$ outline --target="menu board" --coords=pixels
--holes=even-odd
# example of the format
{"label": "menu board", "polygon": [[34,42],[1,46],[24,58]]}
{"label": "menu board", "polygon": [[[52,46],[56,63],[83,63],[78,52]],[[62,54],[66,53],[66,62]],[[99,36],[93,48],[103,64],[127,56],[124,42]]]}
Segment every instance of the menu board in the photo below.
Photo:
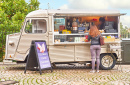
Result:
{"label": "menu board", "polygon": [[51,73],[52,71],[52,69],[50,60],[49,55],[47,49],[46,41],[40,40],[35,40],[33,41],[32,42],[30,48],[29,55],[28,56],[26,65],[24,73],[26,73],[27,68],[28,69],[32,70],[31,69],[35,70],[34,69],[36,66],[39,70],[41,75],[42,73],[41,69],[42,70],[45,69],[43,70],[47,69],[51,69]]}
{"label": "menu board", "polygon": [[38,60],[39,60],[39,64],[41,68],[42,69],[51,67],[50,61],[47,49],[46,42],[35,42],[37,54]]}

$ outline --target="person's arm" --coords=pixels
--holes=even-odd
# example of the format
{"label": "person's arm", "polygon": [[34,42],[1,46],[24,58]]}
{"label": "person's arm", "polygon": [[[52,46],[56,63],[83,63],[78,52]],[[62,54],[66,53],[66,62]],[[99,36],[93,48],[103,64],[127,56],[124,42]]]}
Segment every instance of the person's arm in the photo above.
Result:
{"label": "person's arm", "polygon": [[91,37],[92,36],[88,35],[88,41],[90,41]]}

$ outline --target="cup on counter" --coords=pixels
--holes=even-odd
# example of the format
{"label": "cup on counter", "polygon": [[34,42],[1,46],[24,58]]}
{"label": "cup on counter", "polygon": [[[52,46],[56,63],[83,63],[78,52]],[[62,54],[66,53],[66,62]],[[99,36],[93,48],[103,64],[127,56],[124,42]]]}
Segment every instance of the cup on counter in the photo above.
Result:
{"label": "cup on counter", "polygon": [[75,42],[78,42],[78,37],[75,37]]}

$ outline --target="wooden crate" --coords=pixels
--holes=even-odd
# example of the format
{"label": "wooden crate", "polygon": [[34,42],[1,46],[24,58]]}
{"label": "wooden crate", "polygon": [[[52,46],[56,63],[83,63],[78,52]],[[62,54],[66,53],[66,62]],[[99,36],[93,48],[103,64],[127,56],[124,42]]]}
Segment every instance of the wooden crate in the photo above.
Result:
{"label": "wooden crate", "polygon": [[114,42],[115,41],[115,37],[113,38],[104,38],[104,42]]}
{"label": "wooden crate", "polygon": [[120,39],[115,39],[115,41],[120,41]]}

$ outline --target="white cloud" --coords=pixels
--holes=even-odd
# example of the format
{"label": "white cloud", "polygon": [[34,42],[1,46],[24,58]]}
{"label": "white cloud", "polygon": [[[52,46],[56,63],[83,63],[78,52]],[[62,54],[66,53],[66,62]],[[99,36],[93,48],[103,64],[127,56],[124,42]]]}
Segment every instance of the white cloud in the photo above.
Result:
{"label": "white cloud", "polygon": [[[76,9],[107,9],[108,7],[108,2],[107,4],[105,0],[97,0],[99,1],[95,0],[68,0],[69,4],[68,5],[69,8]],[[103,2],[104,2],[104,3],[103,4]]]}
{"label": "white cloud", "polygon": [[113,8],[124,9],[129,9],[130,7],[130,0],[108,0],[109,6]]}
{"label": "white cloud", "polygon": [[124,15],[126,16],[121,16],[120,21],[121,23],[122,21],[123,26],[126,26],[130,28],[130,16],[128,16]]}
{"label": "white cloud", "polygon": [[130,7],[130,0],[68,0],[68,1],[69,4],[64,6],[68,6],[66,7],[73,9],[106,9],[110,8],[119,9],[129,9]]}
{"label": "white cloud", "polygon": [[66,4],[65,4],[58,9],[68,9],[68,5]]}

